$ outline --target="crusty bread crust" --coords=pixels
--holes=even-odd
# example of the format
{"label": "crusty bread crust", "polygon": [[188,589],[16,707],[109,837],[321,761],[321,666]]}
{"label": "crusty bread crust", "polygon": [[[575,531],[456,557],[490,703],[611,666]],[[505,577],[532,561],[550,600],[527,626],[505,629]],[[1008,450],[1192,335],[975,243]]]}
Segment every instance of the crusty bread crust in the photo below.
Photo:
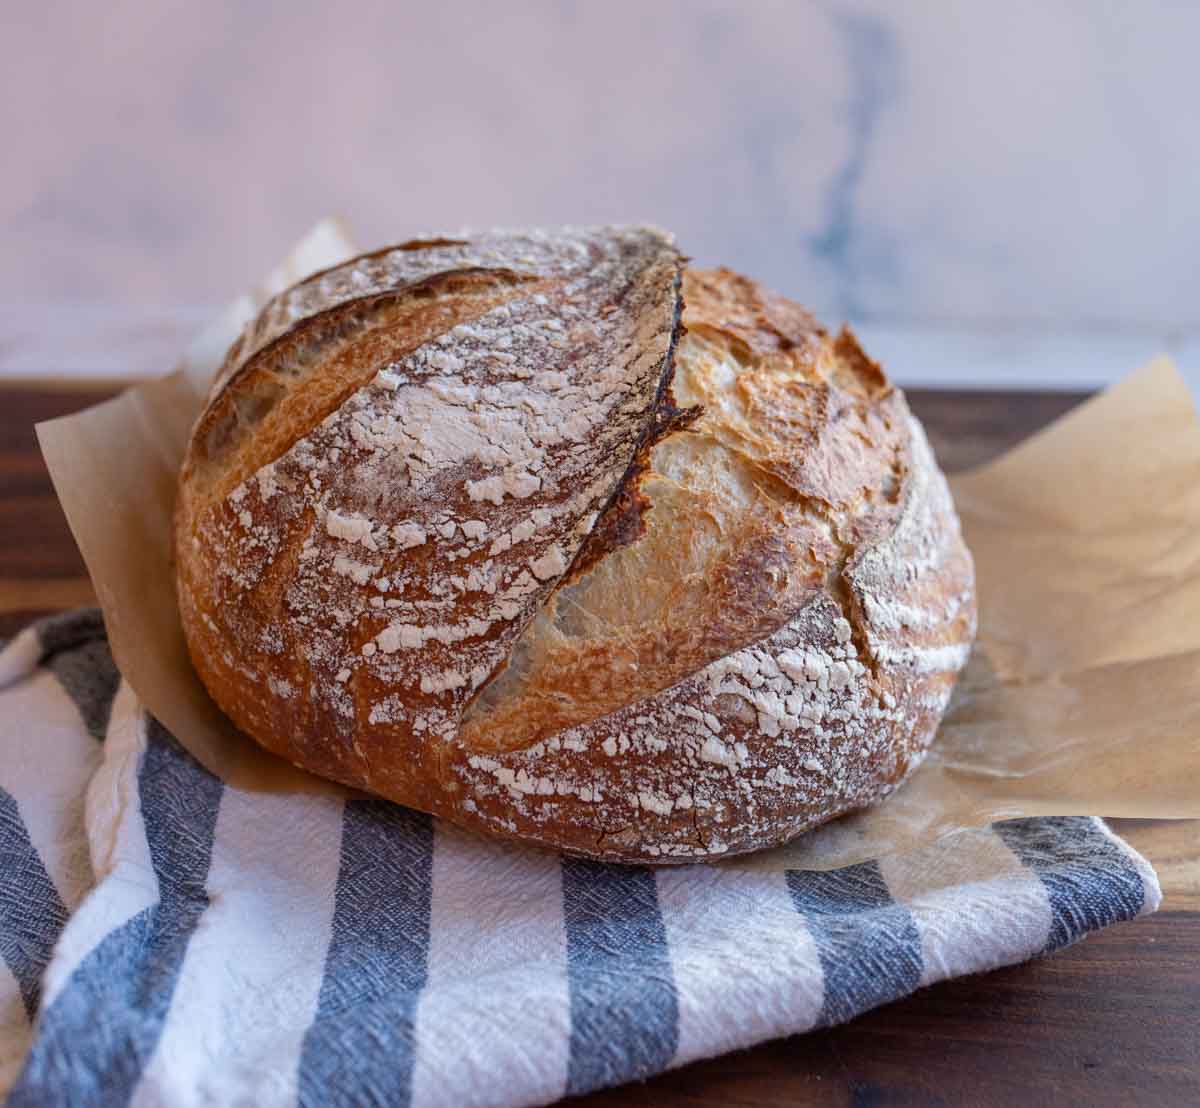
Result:
{"label": "crusty bread crust", "polygon": [[831,337],[800,307],[729,271],[688,272],[666,235],[638,227],[431,240],[376,252],[314,277],[272,301],[230,352],[195,431],[181,477],[176,532],[180,611],[194,664],[216,701],[254,739],[305,768],[481,830],[615,861],[684,861],[765,847],[888,794],[920,760],[931,741],[975,631],[973,572],[945,482],[903,398],[847,331]]}

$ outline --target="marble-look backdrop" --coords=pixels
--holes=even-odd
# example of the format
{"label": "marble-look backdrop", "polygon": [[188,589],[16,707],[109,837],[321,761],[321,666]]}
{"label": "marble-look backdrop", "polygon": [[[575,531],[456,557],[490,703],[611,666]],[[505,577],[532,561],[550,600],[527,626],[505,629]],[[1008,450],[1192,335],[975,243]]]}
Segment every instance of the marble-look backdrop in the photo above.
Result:
{"label": "marble-look backdrop", "polygon": [[8,320],[31,304],[96,302],[149,312],[218,301],[256,275],[320,214],[343,212],[368,244],[431,229],[470,225],[647,220],[671,227],[697,261],[741,267],[835,319],[845,316],[877,328],[1069,329],[1074,333],[1190,334],[1200,323],[1200,86],[1196,80],[1200,3],[1082,0],[815,2],[659,0],[505,2],[202,2],[194,0],[62,0],[5,6],[0,19],[3,170],[0,174],[0,303]]}

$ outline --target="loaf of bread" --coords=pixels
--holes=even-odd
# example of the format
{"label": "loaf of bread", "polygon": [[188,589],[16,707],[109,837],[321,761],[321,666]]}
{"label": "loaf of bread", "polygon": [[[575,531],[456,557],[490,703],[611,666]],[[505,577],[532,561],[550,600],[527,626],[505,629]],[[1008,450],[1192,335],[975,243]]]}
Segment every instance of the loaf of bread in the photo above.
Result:
{"label": "loaf of bread", "polygon": [[481,831],[620,862],[679,862],[763,848],[888,795],[925,755],[976,629],[973,572],[946,484],[903,397],[847,330],[831,336],[801,307],[728,270],[690,271],[669,236],[653,229],[616,227],[433,238],[380,250],[309,278],[270,301],[229,352],[194,431],[180,479],[175,538],[180,611],[193,662],[214,699],[247,735],[303,768]]}

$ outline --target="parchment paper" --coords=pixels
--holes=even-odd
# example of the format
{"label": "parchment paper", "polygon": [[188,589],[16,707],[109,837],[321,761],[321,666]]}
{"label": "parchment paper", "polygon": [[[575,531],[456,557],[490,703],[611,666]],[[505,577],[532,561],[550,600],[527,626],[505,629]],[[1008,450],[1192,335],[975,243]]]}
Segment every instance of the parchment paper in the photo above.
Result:
{"label": "parchment paper", "polygon": [[[969,543],[977,563],[980,603],[980,637],[931,754],[906,784],[883,804],[820,829],[784,847],[724,863],[751,867],[831,867],[882,855],[956,830],[1023,815],[1077,814],[1161,818],[1200,817],[1200,429],[1187,387],[1168,360],[1160,358],[994,462],[951,482]],[[38,425],[39,440],[63,507],[97,589],[117,665],[143,702],[206,767],[240,789],[285,792],[348,792],[271,756],[237,731],[209,698],[189,663],[176,608],[170,561],[170,525],[178,466],[209,381],[242,324],[269,295],[318,269],[336,264],[355,252],[342,227],[327,220],[309,234],[259,288],[239,299],[193,343],[176,372],[73,416]]]}
{"label": "parchment paper", "polygon": [[166,378],[136,386],[88,410],[37,425],[39,443],[70,526],[88,568],[104,617],[115,662],[142,702],[210,771],[244,790],[343,794],[350,790],[314,776],[269,753],[239,732],[210,698],[192,669],[177,611],[171,560],[171,526],[177,476],[192,426],[201,409],[211,379],[244,324],[269,297],[315,271],[339,263],[356,253],[347,235],[337,221],[327,220],[316,226],[256,289],[240,297],[195,339],[176,370]]}

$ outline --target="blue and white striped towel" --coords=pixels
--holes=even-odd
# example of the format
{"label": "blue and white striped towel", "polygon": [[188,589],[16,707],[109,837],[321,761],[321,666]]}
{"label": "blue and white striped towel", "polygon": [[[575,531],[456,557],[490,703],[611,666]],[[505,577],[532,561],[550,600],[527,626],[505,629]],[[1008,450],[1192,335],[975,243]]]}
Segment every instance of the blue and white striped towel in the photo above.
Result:
{"label": "blue and white striped towel", "polygon": [[918,852],[832,872],[767,873],[713,865],[650,870],[577,861],[478,840],[420,814],[372,799],[252,795],[222,785],[141,709],[113,665],[97,612],[61,616],[25,630],[0,655],[0,1087],[11,1105],[526,1105],[639,1078],[695,1059],[849,1018],[935,981],[1027,959],[1157,907],[1161,895],[1151,867],[1095,819],[1024,819],[954,836]]}

